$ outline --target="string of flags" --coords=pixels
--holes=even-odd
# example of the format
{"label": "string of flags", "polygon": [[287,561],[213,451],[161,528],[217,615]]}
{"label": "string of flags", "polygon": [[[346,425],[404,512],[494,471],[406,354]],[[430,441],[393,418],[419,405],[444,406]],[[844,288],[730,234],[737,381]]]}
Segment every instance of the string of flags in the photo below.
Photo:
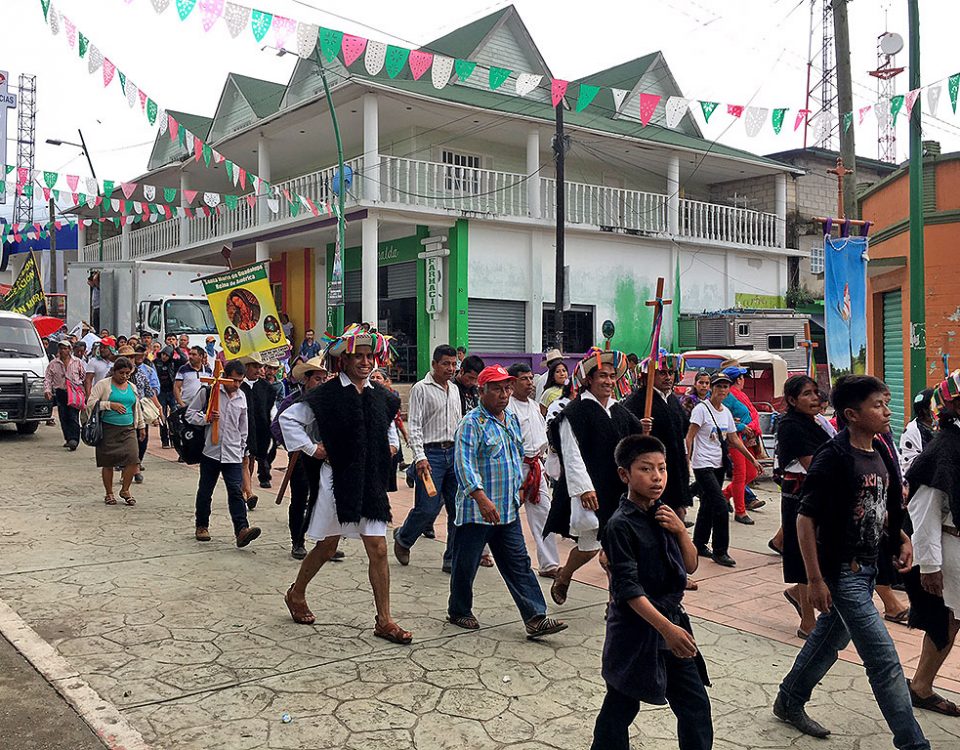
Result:
{"label": "string of flags", "polygon": [[[407,71],[417,81],[429,73],[433,87],[441,90],[454,80],[476,80],[486,68],[489,90],[500,92],[513,75],[514,94],[523,97],[540,88],[550,91],[552,106],[557,107],[576,88],[575,110],[579,112],[594,105],[601,90],[612,94],[616,113],[637,116],[645,128],[661,110],[666,127],[676,129],[688,111],[699,111],[707,124],[718,110],[743,121],[748,136],[755,137],[768,125],[778,136],[789,123],[788,113],[793,113],[791,130],[796,131],[806,122],[816,126],[817,140],[831,132],[836,124],[834,112],[823,112],[813,116],[808,108],[750,106],[677,96],[664,97],[653,92],[640,92],[636,112],[625,113],[623,107],[630,91],[569,81],[503,67],[478,65],[476,61],[453,58],[419,49],[406,48],[279,15],[225,0],[149,0],[157,14],[162,14],[173,4],[181,22],[198,16],[205,32],[209,32],[221,21],[233,39],[239,39],[248,30],[256,44],[268,43],[304,58],[313,57],[319,45],[320,54],[329,62],[339,58],[348,69],[363,57],[363,66],[369,75],[378,75],[384,70],[391,79]],[[958,73],[934,83],[840,114],[840,124],[846,132],[857,117],[859,126],[871,112],[881,125],[896,123],[901,111],[908,116],[925,90],[929,113],[936,116],[946,84],[952,109],[956,113],[960,77]],[[56,13],[51,0],[40,0],[53,31]],[[135,90],[127,96],[135,103],[138,94]]]}
{"label": "string of flags", "polygon": [[[114,65],[70,19],[55,8],[52,0],[40,0],[41,7],[52,34],[57,36],[61,31],[70,49],[76,49],[80,58],[87,60],[89,74],[101,71],[103,84],[106,89],[116,79],[131,109],[138,103],[149,124],[159,126],[161,135],[169,134],[170,140],[193,154],[195,161],[208,167],[222,164],[233,185],[246,190],[248,180],[256,194],[270,194],[275,197],[267,200],[272,209],[273,201],[287,200],[292,215],[297,216],[303,207],[318,217],[321,212],[331,215],[333,206],[325,202],[318,204],[307,197],[288,189],[275,187],[252,171],[244,169],[227,158],[182,124]],[[137,183],[103,181],[102,197],[111,198],[116,187],[120,187],[128,200],[137,188]],[[225,202],[238,196],[222,196],[218,193],[204,193],[204,200],[212,208],[220,206],[207,202],[217,196]],[[66,174],[65,178],[69,188],[79,184],[79,177]],[[18,173],[18,185],[26,185],[29,176]],[[144,200],[152,202],[146,195],[147,188],[156,190],[155,186],[143,185]],[[222,0],[204,0],[201,5],[217,2],[223,5]],[[58,173],[42,172],[44,179]],[[98,192],[85,183],[89,193]],[[177,0],[178,7],[186,0]]]}

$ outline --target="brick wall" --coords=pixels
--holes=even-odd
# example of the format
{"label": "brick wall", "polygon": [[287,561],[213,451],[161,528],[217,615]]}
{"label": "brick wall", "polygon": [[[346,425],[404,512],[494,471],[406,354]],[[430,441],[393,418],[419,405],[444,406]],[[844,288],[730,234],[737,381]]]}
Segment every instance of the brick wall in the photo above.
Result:
{"label": "brick wall", "polygon": [[711,186],[709,198],[710,202],[739,207],[762,212],[775,213],[775,204],[776,198],[775,187],[776,179],[774,175],[764,177],[744,179],[715,184]]}

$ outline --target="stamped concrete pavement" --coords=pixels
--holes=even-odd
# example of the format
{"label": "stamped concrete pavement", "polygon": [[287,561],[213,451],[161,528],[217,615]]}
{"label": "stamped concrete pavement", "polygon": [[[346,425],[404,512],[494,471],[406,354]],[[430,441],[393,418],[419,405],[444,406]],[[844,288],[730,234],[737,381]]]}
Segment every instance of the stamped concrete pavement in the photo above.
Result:
{"label": "stamped concrete pavement", "polygon": [[[398,647],[372,637],[373,609],[362,549],[357,542],[346,542],[347,560],[323,569],[309,592],[318,623],[308,628],[291,623],[281,599],[298,566],[290,557],[284,512],[266,492],[252,518],[265,534],[245,551],[234,548],[222,488],[215,496],[210,544],[193,541],[192,514],[196,470],[166,460],[170,453],[151,449],[136,508],[104,506],[92,449],[63,453],[54,429],[44,429],[31,439],[0,433],[0,598],[74,678],[69,687],[117,713],[115,723],[130,729],[122,745],[179,750],[341,748],[562,750],[588,747],[604,688],[599,670],[606,592],[599,586],[576,584],[561,613],[570,630],[538,643],[527,642],[516,611],[495,569],[479,571],[475,612],[484,627],[471,633],[444,623],[448,578],[439,571],[442,542],[420,541],[407,568],[391,563],[393,610],[398,621],[416,634],[412,647]],[[712,695],[718,749],[824,747],[776,721],[769,712],[778,682],[796,656],[796,645],[710,620],[710,597],[690,598],[697,611],[695,629],[713,680]],[[874,750],[892,745],[861,667],[841,661],[815,695],[810,711],[834,729],[833,750]],[[645,707],[634,726],[635,746],[655,749],[676,747],[674,720],[668,709]],[[924,714],[919,718],[936,748],[960,743],[960,721]],[[401,517],[410,493],[399,493],[396,506]]]}

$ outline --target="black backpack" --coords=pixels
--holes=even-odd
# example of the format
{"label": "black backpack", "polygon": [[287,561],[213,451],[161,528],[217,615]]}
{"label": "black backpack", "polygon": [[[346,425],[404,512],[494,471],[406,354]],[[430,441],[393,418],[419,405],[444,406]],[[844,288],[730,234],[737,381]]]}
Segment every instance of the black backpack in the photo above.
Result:
{"label": "black backpack", "polygon": [[[193,425],[185,420],[186,408],[180,408],[169,415],[172,436],[176,436],[172,441],[177,452],[182,461],[189,465],[198,464],[201,460],[205,445],[206,431],[209,425]],[[210,389],[205,387],[204,411],[207,407],[209,402]]]}

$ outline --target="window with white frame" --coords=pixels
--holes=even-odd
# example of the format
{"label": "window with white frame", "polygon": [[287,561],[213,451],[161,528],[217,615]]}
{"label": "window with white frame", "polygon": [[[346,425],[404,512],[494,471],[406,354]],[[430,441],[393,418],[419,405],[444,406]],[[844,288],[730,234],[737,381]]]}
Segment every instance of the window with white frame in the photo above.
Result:
{"label": "window with white frame", "polygon": [[810,255],[810,272],[814,274],[819,274],[824,272],[824,249],[822,244],[811,248]]}
{"label": "window with white frame", "polygon": [[748,337],[750,334],[750,327],[749,323],[738,323],[737,336],[740,337]]}
{"label": "window with white frame", "polygon": [[480,155],[462,153],[444,149],[441,153],[441,160],[443,164],[448,165],[445,170],[445,182],[447,190],[458,193],[475,194],[480,192],[480,180],[479,171],[481,167],[481,159]]}

